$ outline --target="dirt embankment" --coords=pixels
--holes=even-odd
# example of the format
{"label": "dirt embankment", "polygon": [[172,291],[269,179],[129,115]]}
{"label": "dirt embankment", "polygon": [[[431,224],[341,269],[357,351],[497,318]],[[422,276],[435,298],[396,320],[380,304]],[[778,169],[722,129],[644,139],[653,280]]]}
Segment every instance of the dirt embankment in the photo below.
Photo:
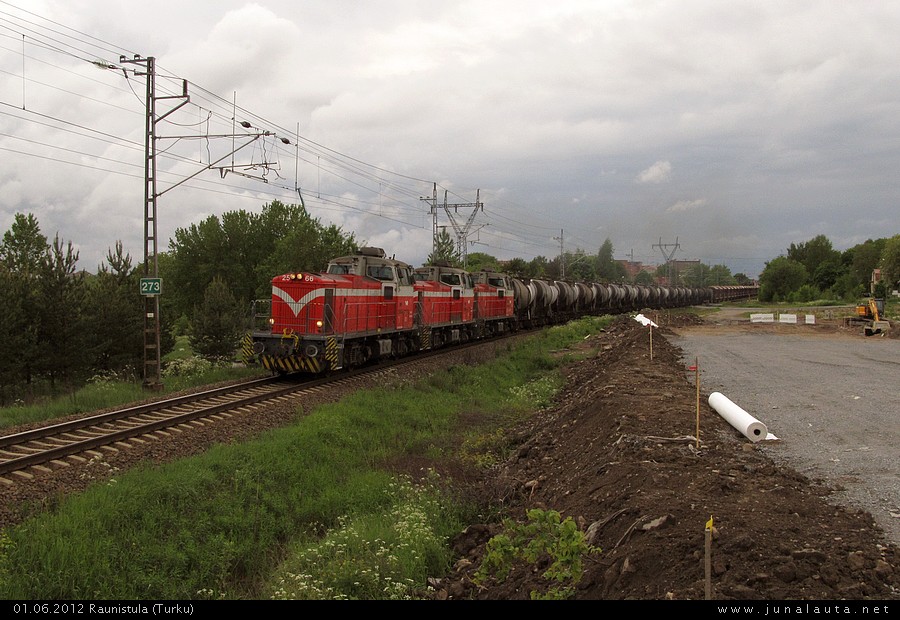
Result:
{"label": "dirt embankment", "polygon": [[[900,551],[867,507],[896,508],[897,476],[885,471],[897,450],[880,452],[898,439],[896,421],[891,421],[890,391],[897,386],[871,370],[886,365],[896,375],[896,347],[860,337],[860,345],[879,352],[859,354],[839,329],[792,325],[796,333],[782,332],[786,325],[762,326],[762,330],[741,333],[748,325],[725,326],[676,314],[651,317],[661,325],[651,342],[648,330],[626,316],[584,345],[598,348],[595,357],[569,367],[567,388],[552,409],[541,413],[515,436],[516,453],[477,487],[482,497],[522,522],[528,508],[553,509],[576,520],[600,552],[587,557],[575,599],[704,599],[707,585],[704,567],[705,526],[712,517],[710,597],[717,600],[847,600],[900,598]],[[496,525],[472,524],[455,542],[460,559],[452,576],[436,583],[435,598],[528,599],[532,591],[546,591],[545,564],[518,566],[506,580],[477,585],[471,581],[490,537],[499,531]],[[761,417],[780,440],[752,443],[706,403],[711,389],[721,391]],[[847,491],[849,482],[863,482],[878,504],[856,503]],[[700,358],[701,399],[687,365]]]}

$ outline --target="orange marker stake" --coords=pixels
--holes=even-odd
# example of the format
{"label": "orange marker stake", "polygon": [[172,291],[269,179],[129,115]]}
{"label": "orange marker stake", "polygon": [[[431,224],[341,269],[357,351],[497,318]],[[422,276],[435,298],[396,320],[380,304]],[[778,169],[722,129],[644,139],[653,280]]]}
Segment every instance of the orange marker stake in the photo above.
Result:
{"label": "orange marker stake", "polygon": [[711,599],[711,544],[713,524],[713,516],[711,515],[709,520],[706,524],[705,531],[705,594],[706,601]]}

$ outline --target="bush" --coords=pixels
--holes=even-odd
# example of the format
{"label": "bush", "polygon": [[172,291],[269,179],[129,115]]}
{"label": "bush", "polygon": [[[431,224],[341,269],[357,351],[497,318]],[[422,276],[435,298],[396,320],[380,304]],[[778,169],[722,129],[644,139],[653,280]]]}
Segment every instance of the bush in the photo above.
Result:
{"label": "bush", "polygon": [[213,367],[213,363],[203,358],[195,356],[172,360],[165,364],[162,373],[162,377],[171,377],[180,376],[185,377],[198,376],[210,371]]}
{"label": "bush", "polygon": [[816,285],[804,284],[795,291],[790,293],[788,296],[788,301],[792,303],[801,302],[809,302],[820,298],[822,294]]}
{"label": "bush", "polygon": [[587,544],[582,533],[570,516],[562,521],[559,511],[532,509],[527,512],[528,523],[518,524],[510,519],[504,520],[504,533],[494,536],[488,543],[485,557],[474,578],[475,584],[482,584],[490,576],[494,576],[501,581],[505,580],[516,561],[524,561],[535,565],[546,557],[551,562],[542,575],[550,584],[545,592],[534,591],[530,593],[531,599],[566,599],[571,596],[582,575],[584,554],[600,552],[600,549]]}

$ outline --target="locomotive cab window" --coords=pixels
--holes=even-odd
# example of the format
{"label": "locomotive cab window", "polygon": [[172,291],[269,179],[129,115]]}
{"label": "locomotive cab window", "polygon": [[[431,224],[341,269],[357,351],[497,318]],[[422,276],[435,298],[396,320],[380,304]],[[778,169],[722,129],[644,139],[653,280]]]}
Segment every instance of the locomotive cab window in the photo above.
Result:
{"label": "locomotive cab window", "polygon": [[332,263],[328,267],[327,273],[334,275],[346,275],[350,273],[350,266],[342,264],[337,264]]}
{"label": "locomotive cab window", "polygon": [[383,288],[383,293],[385,301],[391,301],[393,298],[394,288],[391,286],[387,286]]}
{"label": "locomotive cab window", "polygon": [[413,284],[414,279],[413,275],[408,268],[402,268],[398,269],[398,273],[400,285],[409,286]]}
{"label": "locomotive cab window", "polygon": [[394,280],[394,274],[393,269],[389,266],[369,266],[367,269],[367,276],[383,281],[390,281]]}

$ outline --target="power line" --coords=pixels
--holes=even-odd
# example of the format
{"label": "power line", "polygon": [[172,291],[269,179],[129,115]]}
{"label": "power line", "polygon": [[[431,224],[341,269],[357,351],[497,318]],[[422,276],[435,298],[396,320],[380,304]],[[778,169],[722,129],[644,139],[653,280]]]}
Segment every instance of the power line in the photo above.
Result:
{"label": "power line", "polygon": [[[297,197],[296,188],[303,187],[303,197],[314,208],[359,213],[427,231],[426,211],[418,200],[424,189],[436,183],[419,175],[396,172],[383,165],[375,165],[301,134],[299,129],[289,129],[187,79],[193,97],[181,113],[164,121],[180,128],[196,127],[199,142],[175,141],[160,150],[160,179],[175,180],[186,165],[214,161],[217,147],[206,136],[228,132],[236,117],[249,119],[255,128],[292,139],[290,149],[276,140],[260,139],[252,154],[251,166],[265,160],[274,163],[265,170],[265,183],[253,185],[252,193],[248,191],[250,181],[197,178],[184,186],[245,199],[249,196]],[[31,99],[24,110],[4,94],[0,111],[32,127],[44,127],[138,152],[141,147],[129,134],[137,135],[137,122],[129,131],[109,130],[105,119],[113,112],[137,116],[143,110],[129,106],[124,94],[143,104],[132,71],[124,70],[120,61],[123,47],[0,0],[0,37],[8,41],[0,49],[28,63],[21,74],[0,68],[0,74],[27,82]],[[503,190],[479,189],[482,200],[490,201],[491,209],[481,212],[487,225],[478,235],[498,250],[553,255],[553,233],[560,225],[551,219],[552,205],[522,205],[509,200]],[[22,152],[24,156],[131,176],[124,168],[136,165],[131,161],[118,162],[96,149],[38,139],[26,132],[12,138],[29,140],[36,152],[1,145],[8,152]],[[34,88],[51,89],[60,96],[79,99],[68,108],[79,111],[88,103],[96,112],[88,124],[48,107],[31,92]],[[157,64],[158,92],[162,95],[177,95],[185,79]],[[466,203],[476,191],[436,184],[457,202]],[[79,89],[77,80],[104,88],[109,97],[89,95],[86,88]],[[592,242],[570,235],[568,242],[590,247]],[[65,155],[77,154],[94,161],[73,161]],[[286,177],[293,167],[293,186]],[[22,38],[27,40],[22,49],[15,48]],[[124,55],[133,57],[136,53],[126,50]]]}
{"label": "power line", "polygon": [[[318,180],[323,173],[331,179],[348,184],[379,198],[379,211],[365,211],[360,207],[354,207],[349,201],[358,199],[321,190],[321,179],[317,183],[317,195],[323,198],[318,203],[360,211],[370,215],[404,223],[412,227],[417,224],[380,212],[387,197],[392,210],[417,215],[423,214],[416,200],[422,189],[410,187],[409,183],[427,183],[425,179],[416,176],[394,172],[382,166],[376,166],[296,133],[297,153],[285,152],[275,141],[273,153],[277,153],[278,159],[289,158],[315,166]],[[33,42],[22,52],[23,60],[27,54],[30,62],[36,62],[84,79],[84,75],[30,54],[36,48],[48,53],[62,54],[80,62],[121,72],[130,87],[129,72],[121,67],[122,56],[116,61],[110,57],[116,47],[106,42],[97,47],[99,39],[49,20],[56,28],[46,28],[32,20],[18,17],[12,27],[15,31],[26,33]],[[234,119],[235,114],[240,113],[254,120],[256,125],[275,128],[279,133],[288,134],[281,126],[231,103],[191,81],[192,92],[199,93],[198,98],[207,101],[206,112],[207,133],[216,129],[208,124],[223,124]],[[160,92],[173,92],[165,84],[178,78],[159,69]],[[54,119],[53,122],[75,126],[69,121],[40,112],[32,107],[25,107],[28,113]],[[34,75],[23,72],[23,80],[55,89],[55,84],[45,81],[36,80]],[[85,97],[67,88],[66,93],[104,105],[116,105],[110,100]],[[164,153],[175,161],[195,161],[196,157],[187,157],[177,152]],[[192,119],[189,123],[172,118],[168,121],[180,126],[201,125]],[[267,169],[281,179],[280,167],[273,166]],[[102,135],[98,130],[81,126],[84,131]],[[132,88],[117,90],[128,92],[139,98]],[[111,143],[119,140],[118,136],[107,135]],[[50,161],[60,161],[59,157],[45,156]],[[54,145],[44,142],[44,148],[52,149]],[[137,144],[130,140],[129,148],[137,148]],[[136,113],[121,106],[115,106],[131,113]],[[43,157],[37,153],[30,153],[31,157]],[[87,167],[103,169],[103,165]],[[97,162],[109,161],[98,157]],[[68,149],[67,152],[75,152],[79,149]],[[110,87],[109,83],[101,82],[105,87]],[[81,150],[84,155],[94,157]],[[301,149],[305,156],[300,157]],[[278,185],[287,191],[286,186]]]}

